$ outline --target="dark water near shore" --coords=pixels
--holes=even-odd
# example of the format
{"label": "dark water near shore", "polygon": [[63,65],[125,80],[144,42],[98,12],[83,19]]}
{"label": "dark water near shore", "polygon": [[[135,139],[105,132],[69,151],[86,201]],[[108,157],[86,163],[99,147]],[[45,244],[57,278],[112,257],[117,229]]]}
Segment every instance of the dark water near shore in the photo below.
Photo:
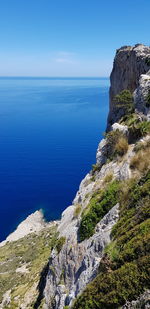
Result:
{"label": "dark water near shore", "polygon": [[31,78],[27,79],[21,78],[0,78],[0,240],[4,239],[16,226],[20,222],[28,215],[38,209],[43,208],[47,219],[54,219],[58,218],[63,210],[72,202],[81,180],[90,169],[92,164],[95,163],[95,155],[97,146],[105,129],[108,110],[108,95],[109,79],[49,79]]}

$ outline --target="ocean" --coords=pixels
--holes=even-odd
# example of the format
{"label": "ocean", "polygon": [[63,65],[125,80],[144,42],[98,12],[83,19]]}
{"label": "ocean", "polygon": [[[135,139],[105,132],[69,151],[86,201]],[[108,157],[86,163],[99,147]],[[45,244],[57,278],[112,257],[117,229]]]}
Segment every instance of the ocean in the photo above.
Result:
{"label": "ocean", "polygon": [[108,99],[109,79],[105,78],[0,78],[0,241],[4,239],[28,215],[38,209],[43,209],[46,219],[51,220],[60,218],[61,213],[67,206],[71,205],[79,186],[80,182],[95,162],[96,150],[99,142],[106,127],[106,123],[108,112]]}

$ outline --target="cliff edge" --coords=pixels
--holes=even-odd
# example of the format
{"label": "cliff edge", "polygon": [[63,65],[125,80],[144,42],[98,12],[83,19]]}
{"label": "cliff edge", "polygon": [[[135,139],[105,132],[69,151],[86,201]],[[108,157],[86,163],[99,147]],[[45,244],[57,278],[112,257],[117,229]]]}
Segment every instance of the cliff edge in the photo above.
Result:
{"label": "cliff edge", "polygon": [[[150,47],[140,44],[133,46],[124,46],[117,50],[113,65],[113,69],[110,76],[110,80],[111,84],[110,89],[110,97],[109,112],[107,128],[109,129],[112,124],[120,119],[124,112],[124,109],[119,106],[115,100],[114,101],[115,96],[125,89],[129,90],[132,94],[133,92],[140,87],[141,83],[145,83],[144,82],[142,75],[149,74],[150,66]],[[138,109],[143,112],[147,112],[145,110],[144,102],[141,100],[139,105],[138,102],[135,102]]]}

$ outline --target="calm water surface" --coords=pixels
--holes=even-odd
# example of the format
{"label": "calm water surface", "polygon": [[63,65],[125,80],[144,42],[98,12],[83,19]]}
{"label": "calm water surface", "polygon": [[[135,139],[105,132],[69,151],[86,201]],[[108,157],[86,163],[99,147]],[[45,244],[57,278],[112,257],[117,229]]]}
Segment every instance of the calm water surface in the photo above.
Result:
{"label": "calm water surface", "polygon": [[62,211],[72,202],[81,180],[90,169],[92,164],[95,163],[95,155],[97,146],[105,129],[108,110],[108,95],[109,79],[46,79],[0,78],[0,240],[4,239],[16,226],[20,222],[28,215],[37,209],[43,208],[47,219],[59,218]]}

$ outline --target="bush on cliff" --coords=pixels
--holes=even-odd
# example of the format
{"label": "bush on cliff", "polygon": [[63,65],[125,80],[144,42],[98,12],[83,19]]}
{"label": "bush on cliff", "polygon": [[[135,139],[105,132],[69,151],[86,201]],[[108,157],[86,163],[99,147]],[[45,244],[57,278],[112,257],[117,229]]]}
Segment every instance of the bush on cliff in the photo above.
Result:
{"label": "bush on cliff", "polygon": [[149,108],[150,106],[150,90],[149,90],[146,100],[146,107]]}
{"label": "bush on cliff", "polygon": [[124,109],[124,113],[126,114],[130,113],[134,111],[134,105],[133,96],[131,92],[130,91],[130,90],[125,89],[120,92],[120,93],[115,96],[114,96],[113,100],[116,104],[116,107],[122,108]]}
{"label": "bush on cliff", "polygon": [[142,173],[147,171],[148,168],[150,168],[150,145],[148,146],[143,149],[138,150],[134,156],[132,158],[130,164],[130,168],[134,170],[136,169],[137,170]]}
{"label": "bush on cliff", "polygon": [[104,191],[100,191],[100,190],[95,193],[91,199],[86,211],[85,212],[82,217],[79,229],[79,235],[80,241],[82,241],[87,238],[88,238],[94,234],[95,229],[96,225],[104,216],[117,202],[117,196],[119,185],[118,181],[114,181],[108,185],[106,190]]}
{"label": "bush on cliff", "polygon": [[129,114],[131,115],[126,115],[121,118],[120,123],[128,126],[129,137],[128,135],[129,144],[130,143],[132,143],[136,141],[137,139],[150,133],[150,121],[144,120],[141,119],[138,114],[134,113]]}
{"label": "bush on cliff", "polygon": [[127,138],[121,131],[117,130],[113,131],[111,131],[106,135],[107,143],[107,155],[108,159],[112,160],[116,158],[118,155],[121,156],[122,156],[127,152],[128,148],[128,143]]}

